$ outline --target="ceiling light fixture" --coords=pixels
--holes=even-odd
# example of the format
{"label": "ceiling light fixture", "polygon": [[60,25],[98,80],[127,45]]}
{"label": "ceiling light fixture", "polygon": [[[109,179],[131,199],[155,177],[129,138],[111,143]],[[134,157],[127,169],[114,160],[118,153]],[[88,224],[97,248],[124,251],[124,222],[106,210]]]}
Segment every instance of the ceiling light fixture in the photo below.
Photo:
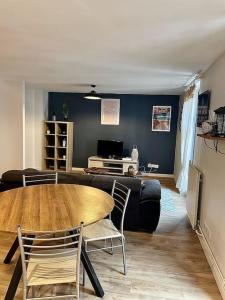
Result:
{"label": "ceiling light fixture", "polygon": [[90,100],[101,100],[101,96],[98,94],[97,93],[95,90],[96,85],[91,85],[92,89],[91,92],[85,95],[84,98]]}

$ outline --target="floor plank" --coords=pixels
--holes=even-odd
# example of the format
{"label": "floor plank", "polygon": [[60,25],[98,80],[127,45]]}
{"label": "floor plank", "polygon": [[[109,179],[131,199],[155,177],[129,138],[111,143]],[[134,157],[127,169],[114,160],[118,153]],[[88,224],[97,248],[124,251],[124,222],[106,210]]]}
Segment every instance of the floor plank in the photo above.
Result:
{"label": "floor plank", "polygon": [[[161,181],[163,188],[169,189],[176,208],[174,212],[163,212],[160,218],[160,222],[157,231],[153,234],[134,232],[126,232],[127,276],[122,275],[122,258],[118,250],[113,256],[103,252],[91,253],[90,258],[93,263],[100,280],[105,291],[105,295],[104,299],[117,300],[139,299],[148,300],[187,300],[221,300],[221,297],[197,237],[193,232],[188,222],[186,214],[184,200],[179,196],[173,183],[166,181]],[[15,260],[9,265],[4,265],[2,262],[7,251],[15,236],[0,233],[1,246],[0,251],[1,263],[0,261],[0,299],[4,299],[5,292],[13,271]],[[81,288],[81,299],[97,299],[93,292],[90,282],[87,280],[86,288]],[[58,287],[56,291],[65,293],[70,291],[72,287],[67,285]],[[45,287],[36,292],[43,294],[51,293],[51,289]],[[22,299],[21,283],[15,298],[17,300]]]}

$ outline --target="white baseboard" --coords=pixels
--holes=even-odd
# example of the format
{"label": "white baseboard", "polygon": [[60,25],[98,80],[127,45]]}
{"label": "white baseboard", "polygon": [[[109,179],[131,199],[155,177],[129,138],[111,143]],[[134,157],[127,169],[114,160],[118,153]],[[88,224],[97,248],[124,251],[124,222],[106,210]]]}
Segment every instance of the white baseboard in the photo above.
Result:
{"label": "white baseboard", "polygon": [[142,175],[139,176],[150,177],[167,178],[174,178],[174,174],[168,174],[154,173],[155,172],[151,173],[148,173],[142,172]]}
{"label": "white baseboard", "polygon": [[[206,257],[211,269],[215,279],[220,292],[223,299],[225,300],[225,280],[223,277],[222,272],[221,272],[218,264],[214,256],[206,239],[204,235],[202,234],[203,235],[198,235],[200,242]],[[201,231],[202,233],[202,230]]]}

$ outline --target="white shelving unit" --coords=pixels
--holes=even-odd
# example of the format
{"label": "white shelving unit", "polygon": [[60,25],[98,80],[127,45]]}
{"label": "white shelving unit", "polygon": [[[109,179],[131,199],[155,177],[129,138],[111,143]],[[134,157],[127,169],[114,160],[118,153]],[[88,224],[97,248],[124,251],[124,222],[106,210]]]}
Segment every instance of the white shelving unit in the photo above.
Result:
{"label": "white shelving unit", "polygon": [[53,121],[44,121],[44,140],[43,163],[43,170],[50,170],[59,172],[62,171],[72,171],[73,142],[73,122]]}

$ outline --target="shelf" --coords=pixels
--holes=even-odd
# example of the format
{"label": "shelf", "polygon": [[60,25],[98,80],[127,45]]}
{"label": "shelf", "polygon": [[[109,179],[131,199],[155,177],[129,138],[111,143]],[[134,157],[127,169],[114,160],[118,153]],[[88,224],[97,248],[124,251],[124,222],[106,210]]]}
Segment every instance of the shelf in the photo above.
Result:
{"label": "shelf", "polygon": [[92,156],[88,158],[92,161],[96,161],[105,162],[111,163],[111,162],[115,164],[117,163],[120,164],[128,163],[133,164],[138,164],[138,161],[132,160],[131,158],[129,159],[125,158],[119,159],[115,159],[111,158],[111,159],[99,157],[100,156]]}
{"label": "shelf", "polygon": [[66,137],[67,137],[67,134],[57,134],[57,136]]}
{"label": "shelf", "polygon": [[67,147],[59,146],[57,146],[57,148],[62,149],[67,149]]}
{"label": "shelf", "polygon": [[205,139],[221,141],[225,141],[225,138],[223,137],[213,136],[209,134],[197,134],[197,136]]}
{"label": "shelf", "polygon": [[67,159],[61,158],[57,158],[57,160],[67,161],[65,160]]}
{"label": "shelf", "polygon": [[62,166],[59,167],[55,170],[60,171],[66,171],[66,167]]}
{"label": "shelf", "polygon": [[45,136],[55,136],[55,134],[50,134],[52,133],[48,134],[46,132]]}
{"label": "shelf", "polygon": [[51,148],[55,148],[55,146],[53,145],[47,145],[44,147]]}
{"label": "shelf", "polygon": [[109,166],[111,167],[107,166],[103,166],[100,168],[104,169],[108,169],[117,170],[123,170],[123,167],[113,167]]}
{"label": "shelf", "polygon": [[47,168],[44,169],[44,171],[55,171],[54,166]]}
{"label": "shelf", "polygon": [[46,160],[54,160],[56,158],[52,157],[45,157]]}

